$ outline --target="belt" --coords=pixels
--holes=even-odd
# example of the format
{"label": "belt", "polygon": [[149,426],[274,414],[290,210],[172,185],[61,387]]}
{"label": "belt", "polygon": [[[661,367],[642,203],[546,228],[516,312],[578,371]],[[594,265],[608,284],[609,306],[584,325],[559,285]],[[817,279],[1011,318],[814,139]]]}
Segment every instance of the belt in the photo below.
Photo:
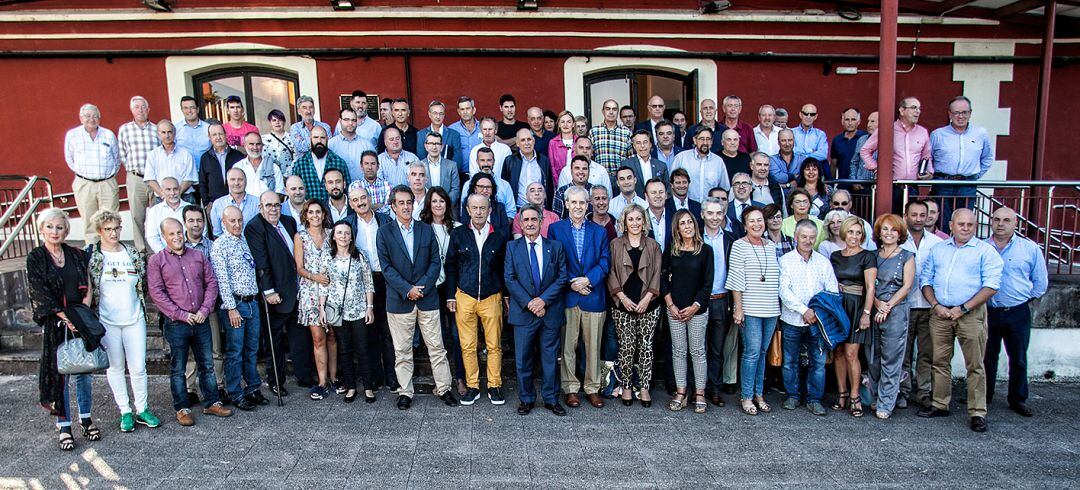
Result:
{"label": "belt", "polygon": [[141,178],[145,178],[145,176],[144,174],[136,173],[138,172],[129,171],[129,173]]}
{"label": "belt", "polygon": [[710,300],[715,300],[724,299],[727,297],[727,293],[722,293],[718,294],[714,294],[710,296]]}
{"label": "belt", "polygon": [[841,292],[848,294],[857,295],[862,295],[864,292],[864,288],[861,286],[855,286],[849,285],[839,284],[839,288]]}
{"label": "belt", "polygon": [[1024,301],[1024,302],[1017,305],[1006,307],[995,307],[988,304],[987,307],[992,310],[1000,312],[1006,312],[1012,310],[1021,308],[1026,307],[1031,300]]}
{"label": "belt", "polygon": [[949,174],[937,172],[936,171],[933,175],[935,179],[942,180],[977,180],[977,175],[968,176],[964,175]]}
{"label": "belt", "polygon": [[84,180],[92,182],[101,182],[113,179],[115,175],[109,177],[98,179],[93,179],[89,178],[76,174],[76,178],[77,177]]}
{"label": "belt", "polygon": [[249,295],[245,296],[241,295],[234,295],[234,298],[239,302],[250,302],[255,300],[256,299],[256,295]]}

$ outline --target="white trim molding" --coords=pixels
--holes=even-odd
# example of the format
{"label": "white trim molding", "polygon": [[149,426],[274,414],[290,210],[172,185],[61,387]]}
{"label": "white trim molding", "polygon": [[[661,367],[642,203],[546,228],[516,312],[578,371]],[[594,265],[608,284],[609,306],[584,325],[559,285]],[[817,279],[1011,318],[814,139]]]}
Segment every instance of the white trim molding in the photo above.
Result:
{"label": "white trim molding", "polygon": [[575,114],[585,114],[585,93],[584,80],[586,76],[599,72],[617,69],[637,69],[644,68],[677,73],[685,75],[698,70],[696,93],[699,101],[691,101],[695,104],[706,98],[716,100],[718,90],[717,77],[717,67],[715,61],[706,59],[685,59],[614,57],[605,57],[603,50],[670,51],[682,51],[669,47],[650,45],[617,45],[598,48],[595,56],[585,57],[569,57],[564,64],[564,78],[565,108]]}
{"label": "white trim molding", "polygon": [[[179,108],[179,99],[184,95],[192,95],[192,81],[194,76],[210,71],[226,68],[256,66],[288,71],[296,74],[301,95],[309,95],[314,99],[316,120],[321,120],[317,62],[311,58],[299,56],[278,57],[264,56],[169,56],[165,60],[167,87],[171,120],[181,120],[183,116]],[[228,43],[205,46],[197,49],[213,50],[218,49],[282,49],[278,46],[253,43]]]}
{"label": "white trim molding", "polygon": [[[1010,132],[1011,109],[1007,107],[1000,107],[1000,88],[1002,82],[1013,82],[1014,64],[985,64],[955,63],[953,67],[953,80],[963,84],[963,95],[972,101],[972,123],[984,127],[987,131],[995,157],[999,156],[995,145],[999,136],[1008,136]],[[954,47],[954,56],[1013,56],[1015,49],[1015,44],[1011,42],[957,42]],[[996,158],[993,165],[983,178],[987,180],[1006,180],[1008,161]]]}

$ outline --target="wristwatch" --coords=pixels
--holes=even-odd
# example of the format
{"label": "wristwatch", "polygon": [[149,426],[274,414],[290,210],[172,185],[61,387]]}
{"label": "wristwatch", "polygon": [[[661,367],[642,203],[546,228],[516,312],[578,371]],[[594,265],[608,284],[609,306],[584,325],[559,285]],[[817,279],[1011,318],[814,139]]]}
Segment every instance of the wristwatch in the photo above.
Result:
{"label": "wristwatch", "polygon": [[961,311],[965,314],[969,313],[971,311],[963,304],[961,304],[960,307]]}

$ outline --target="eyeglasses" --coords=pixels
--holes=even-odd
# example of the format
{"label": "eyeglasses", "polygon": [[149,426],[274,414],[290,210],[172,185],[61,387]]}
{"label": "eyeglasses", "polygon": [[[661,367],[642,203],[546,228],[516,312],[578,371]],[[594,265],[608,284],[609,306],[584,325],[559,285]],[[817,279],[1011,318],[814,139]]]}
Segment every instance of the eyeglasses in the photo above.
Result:
{"label": "eyeglasses", "polygon": [[816,117],[818,113],[814,112],[810,112],[800,111],[801,114],[805,116],[812,117]]}
{"label": "eyeglasses", "polygon": [[107,234],[115,232],[118,233],[123,229],[122,225],[117,225],[119,226],[111,227],[104,227],[100,230]]}
{"label": "eyeglasses", "polygon": [[783,216],[779,213],[769,218],[770,222],[772,220],[782,220],[783,218]]}
{"label": "eyeglasses", "polygon": [[261,205],[267,208],[274,209],[282,207],[280,203],[265,203]]}
{"label": "eyeglasses", "polygon": [[663,104],[649,104],[648,107],[651,108],[663,108],[666,106]]}
{"label": "eyeglasses", "polygon": [[970,116],[972,112],[971,110],[967,110],[965,111],[950,111],[950,114],[954,116]]}
{"label": "eyeglasses", "polygon": [[833,201],[832,204],[834,206],[845,206],[849,204],[849,201]]}
{"label": "eyeglasses", "polygon": [[921,110],[921,107],[919,106],[905,106],[904,109],[909,109],[919,111],[917,110]]}
{"label": "eyeglasses", "polygon": [[734,186],[749,186],[752,184],[749,182],[737,182],[732,185]]}

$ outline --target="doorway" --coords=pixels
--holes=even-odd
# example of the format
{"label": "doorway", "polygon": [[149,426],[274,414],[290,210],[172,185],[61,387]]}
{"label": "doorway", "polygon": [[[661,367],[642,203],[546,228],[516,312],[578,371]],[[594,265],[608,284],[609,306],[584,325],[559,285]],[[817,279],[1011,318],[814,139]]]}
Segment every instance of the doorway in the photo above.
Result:
{"label": "doorway", "polygon": [[665,100],[665,118],[677,111],[685,112],[688,121],[696,121],[697,95],[696,91],[698,74],[697,69],[685,74],[647,69],[617,69],[587,75],[584,79],[585,115],[593,126],[601,123],[601,109],[603,102],[609,99],[615,99],[622,107],[627,105],[634,108],[638,122],[647,118],[647,100],[655,94]]}

